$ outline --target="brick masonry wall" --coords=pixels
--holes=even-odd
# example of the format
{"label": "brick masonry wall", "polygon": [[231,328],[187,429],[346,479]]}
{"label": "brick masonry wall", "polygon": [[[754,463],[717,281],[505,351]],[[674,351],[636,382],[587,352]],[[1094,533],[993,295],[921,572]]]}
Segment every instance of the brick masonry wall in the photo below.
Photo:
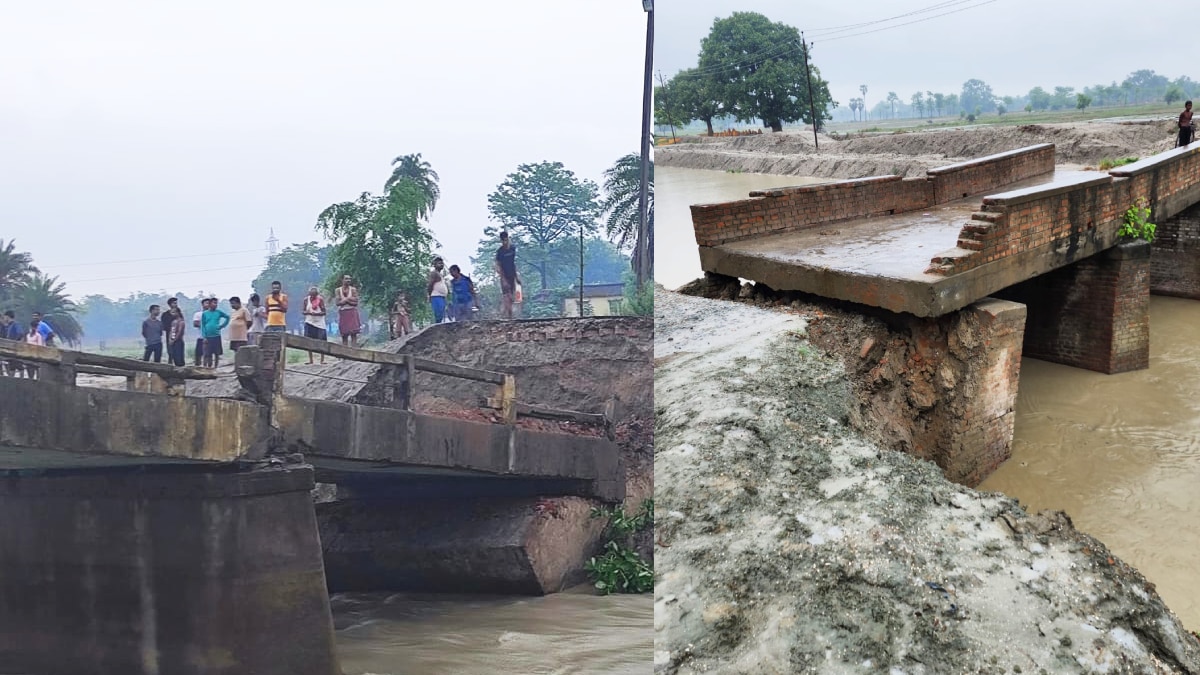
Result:
{"label": "brick masonry wall", "polygon": [[1156,237],[1152,245],[1152,253],[1150,261],[1151,290],[1153,294],[1200,299],[1200,205],[1196,205],[1173,217],[1157,223]]}
{"label": "brick masonry wall", "polygon": [[927,173],[934,186],[934,202],[940,204],[983,193],[1054,171],[1055,157],[1055,148],[1053,144],[1042,144],[931,170]]}
{"label": "brick masonry wall", "polygon": [[927,179],[902,179],[897,176],[883,176],[823,184],[752,192],[749,199],[732,202],[692,206],[691,211],[697,243],[702,246],[715,246],[764,234],[777,234],[855,218],[921,209],[932,205],[932,189]]}
{"label": "brick masonry wall", "polygon": [[1200,149],[1169,151],[1110,172],[1108,178],[1099,173],[1095,179],[1068,190],[1050,183],[1042,188],[984,198],[982,207],[963,228],[956,247],[933,258],[926,273],[948,276],[961,273],[995,261],[1053,244],[1066,244],[1067,256],[1063,263],[1072,262],[1070,250],[1085,238],[1104,247],[1113,245],[1125,211],[1140,197],[1148,198],[1153,213],[1175,211],[1181,201],[1200,195]]}
{"label": "brick masonry wall", "polygon": [[1148,368],[1149,362],[1149,344],[1150,246],[1143,242],[1125,244],[1006,289],[996,296],[1027,305],[1029,317],[1025,331],[1024,351],[1026,356],[1105,373],[1116,373]]}
{"label": "brick masonry wall", "polygon": [[845,220],[925,209],[935,204],[960,199],[967,194],[981,194],[1053,170],[1054,145],[1043,144],[931,170],[926,178],[902,179],[896,176],[882,176],[823,184],[750,192],[750,199],[716,204],[692,205],[691,210],[696,240],[699,246],[714,246],[767,234],[778,234]]}

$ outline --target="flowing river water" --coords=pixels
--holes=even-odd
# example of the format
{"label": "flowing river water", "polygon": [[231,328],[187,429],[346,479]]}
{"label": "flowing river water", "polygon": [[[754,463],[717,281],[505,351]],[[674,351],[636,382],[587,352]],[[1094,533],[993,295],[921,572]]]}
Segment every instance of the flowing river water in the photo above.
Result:
{"label": "flowing river water", "polygon": [[[1018,499],[1029,510],[1053,509],[1068,512],[1077,528],[1097,537],[1119,556],[1144,574],[1187,628],[1200,631],[1200,587],[1194,574],[1200,555],[1200,471],[1200,362],[1193,339],[1200,324],[1200,302],[1155,296],[1151,300],[1151,364],[1148,370],[1116,375],[1106,375],[1025,358],[1021,366],[1012,457],[981,485],[980,490],[999,491]],[[656,282],[673,289],[701,275],[688,205],[745,198],[750,190],[822,182],[811,178],[728,173],[656,166]]]}
{"label": "flowing river water", "polygon": [[405,675],[415,673],[469,675],[508,673],[566,675],[592,673],[641,675],[652,671],[653,601],[650,594],[598,597],[586,586],[568,591],[543,597],[454,596],[376,593],[336,594],[331,598],[340,663],[345,675]]}

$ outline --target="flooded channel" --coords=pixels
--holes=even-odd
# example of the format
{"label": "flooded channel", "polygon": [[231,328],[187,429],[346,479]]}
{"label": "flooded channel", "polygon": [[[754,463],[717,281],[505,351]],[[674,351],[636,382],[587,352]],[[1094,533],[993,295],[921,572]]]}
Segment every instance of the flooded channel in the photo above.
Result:
{"label": "flooded channel", "polygon": [[564,675],[598,673],[639,675],[650,672],[652,660],[653,600],[651,594],[598,597],[585,587],[543,597],[458,596],[373,593],[335,595],[331,598],[340,663],[345,675],[405,675],[413,673],[472,675],[515,673]]}
{"label": "flooded channel", "polygon": [[655,166],[655,281],[669,289],[674,289],[701,276],[699,257],[689,209],[691,204],[729,201],[747,198],[750,191],[771,188],[827,182],[827,179],[742,173]]}
{"label": "flooded channel", "polygon": [[1017,497],[1028,510],[1054,509],[1066,511],[1079,529],[1095,536],[1154,583],[1161,596],[1189,630],[1200,630],[1200,591],[1195,574],[1200,553],[1200,465],[1200,364],[1194,340],[1200,321],[1200,302],[1155,296],[1151,300],[1151,361],[1149,370],[1115,375],[1106,375],[1030,359],[1022,360],[1012,458],[979,487]]}
{"label": "flooded channel", "polygon": [[[1200,302],[1155,296],[1151,302],[1151,369],[1118,375],[1105,375],[1029,359],[1023,360],[1018,395],[1013,457],[979,487],[1011,495],[1032,511],[1051,508],[1066,511],[1078,528],[1095,536],[1154,583],[1168,605],[1190,630],[1200,630],[1200,589],[1194,573],[1200,553],[1200,443],[1200,363],[1193,338],[1200,327]],[[749,190],[821,182],[817,179],[656,167],[656,281],[672,289],[701,275],[688,205],[744,198]]]}

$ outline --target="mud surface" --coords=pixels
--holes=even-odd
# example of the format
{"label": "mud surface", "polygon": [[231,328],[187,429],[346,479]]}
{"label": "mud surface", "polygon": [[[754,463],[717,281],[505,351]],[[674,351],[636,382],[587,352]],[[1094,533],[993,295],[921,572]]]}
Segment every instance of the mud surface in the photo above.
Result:
{"label": "mud surface", "polygon": [[850,427],[853,396],[844,367],[808,340],[809,322],[798,315],[822,310],[787,306],[791,313],[670,293],[660,288],[656,296],[655,355],[656,514],[655,671],[664,673],[881,672],[925,673],[1006,672],[1200,672],[1200,645],[1181,626],[1143,577],[1055,511],[1030,516],[1013,500],[996,493],[982,493],[950,483],[933,464],[878,447]]}
{"label": "mud surface", "polygon": [[812,134],[796,131],[740,137],[714,138],[696,137],[693,141],[655,149],[658,166],[832,178],[852,178],[891,174],[912,177],[924,176],[926,170],[960,161],[1043,143],[1056,144],[1056,163],[1070,167],[1096,166],[1101,159],[1134,156],[1143,157],[1173,148],[1175,139],[1169,122],[1113,122],[1098,121],[1060,124],[1037,124],[1014,126],[982,126],[848,136],[840,140],[826,136],[820,138],[819,152],[815,152]]}

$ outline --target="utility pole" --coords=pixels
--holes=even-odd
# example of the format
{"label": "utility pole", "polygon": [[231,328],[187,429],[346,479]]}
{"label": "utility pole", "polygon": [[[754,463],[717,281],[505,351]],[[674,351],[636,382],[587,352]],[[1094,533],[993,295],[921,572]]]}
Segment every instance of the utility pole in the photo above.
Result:
{"label": "utility pole", "polygon": [[638,290],[642,289],[650,277],[652,264],[649,253],[649,228],[648,205],[650,136],[654,28],[653,0],[642,0],[643,7],[647,14],[647,20],[642,121],[641,158],[639,207],[639,228],[635,254]]}
{"label": "utility pole", "polygon": [[579,297],[578,312],[580,317],[584,317],[584,230],[582,222],[580,225],[580,259],[579,268],[580,272],[579,277]]}
{"label": "utility pole", "polygon": [[810,113],[812,117],[814,140],[814,151],[819,153],[819,145],[817,136],[818,120],[816,116],[813,94],[813,86],[808,63],[808,46],[804,39],[804,34],[801,32],[802,53],[805,67],[808,92],[810,101]]}

